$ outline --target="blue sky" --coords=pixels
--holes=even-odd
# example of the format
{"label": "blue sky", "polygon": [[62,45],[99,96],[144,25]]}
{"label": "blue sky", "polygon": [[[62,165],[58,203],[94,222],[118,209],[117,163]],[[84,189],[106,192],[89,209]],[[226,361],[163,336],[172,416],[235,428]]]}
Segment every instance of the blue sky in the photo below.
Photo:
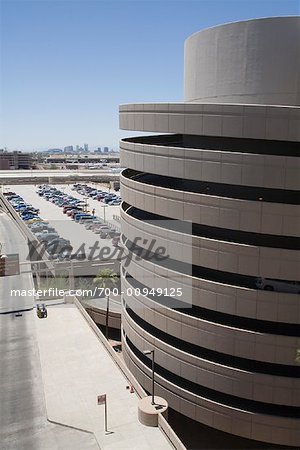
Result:
{"label": "blue sky", "polygon": [[300,15],[300,2],[296,0],[94,0],[17,0],[0,0],[0,82],[0,148],[6,147],[11,149],[30,150],[88,143],[90,147],[106,145],[117,148],[119,138],[127,134],[118,130],[118,104],[128,102],[183,101],[183,52],[184,40],[193,33],[203,28],[227,22],[258,17],[289,15]]}

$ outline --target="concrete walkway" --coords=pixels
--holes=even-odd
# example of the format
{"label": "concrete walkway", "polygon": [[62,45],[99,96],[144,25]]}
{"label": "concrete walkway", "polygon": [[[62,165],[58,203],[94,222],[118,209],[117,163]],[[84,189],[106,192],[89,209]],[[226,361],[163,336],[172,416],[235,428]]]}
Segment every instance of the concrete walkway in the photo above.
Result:
{"label": "concrete walkway", "polygon": [[[86,322],[75,305],[55,305],[48,307],[48,319],[36,319],[36,326],[45,396],[47,414],[49,419],[59,423],[93,432],[96,439],[101,449],[118,450],[166,450],[172,448],[162,433],[158,428],[149,428],[140,424],[137,417],[138,397],[126,389],[128,382],[111,358],[101,343]],[[107,393],[108,405],[108,428],[111,434],[104,434],[104,406],[97,406],[97,395]]]}

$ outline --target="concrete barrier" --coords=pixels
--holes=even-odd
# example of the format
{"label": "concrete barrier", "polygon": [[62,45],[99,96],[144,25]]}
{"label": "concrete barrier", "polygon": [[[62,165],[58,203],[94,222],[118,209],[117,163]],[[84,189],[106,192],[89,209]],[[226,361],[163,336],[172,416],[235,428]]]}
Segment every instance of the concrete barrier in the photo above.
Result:
{"label": "concrete barrier", "polygon": [[[152,427],[158,427],[158,419],[159,415],[167,416],[168,404],[165,399],[157,396],[154,397],[154,404],[152,404],[152,396],[148,396],[140,399],[138,407],[138,417],[140,422],[144,425]],[[158,406],[161,410],[157,410]]]}

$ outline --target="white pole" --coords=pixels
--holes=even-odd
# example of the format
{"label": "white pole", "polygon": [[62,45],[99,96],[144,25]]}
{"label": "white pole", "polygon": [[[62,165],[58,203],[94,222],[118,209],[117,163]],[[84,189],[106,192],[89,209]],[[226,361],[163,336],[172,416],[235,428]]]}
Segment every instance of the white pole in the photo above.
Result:
{"label": "white pole", "polygon": [[108,432],[107,425],[107,397],[105,397],[105,406],[104,404],[105,408],[105,432]]}

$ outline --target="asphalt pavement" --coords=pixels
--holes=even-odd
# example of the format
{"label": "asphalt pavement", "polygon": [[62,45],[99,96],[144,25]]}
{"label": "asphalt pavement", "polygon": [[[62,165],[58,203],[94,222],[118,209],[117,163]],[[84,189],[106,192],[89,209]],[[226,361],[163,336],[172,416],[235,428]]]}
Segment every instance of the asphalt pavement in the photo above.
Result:
{"label": "asphalt pavement", "polygon": [[[84,224],[77,223],[65,214],[63,214],[63,209],[42,197],[37,194],[37,186],[31,185],[10,185],[9,190],[13,191],[22,196],[25,201],[35,207],[40,209],[40,216],[51,224],[62,238],[68,239],[73,247],[73,253],[85,251],[87,256],[98,241],[98,248],[94,255],[98,255],[103,247],[108,247],[110,253],[105,257],[108,259],[110,255],[116,254],[116,249],[112,245],[111,239],[100,239],[99,235],[85,228]],[[119,215],[120,206],[105,206],[106,220],[116,227],[119,226],[119,222],[113,219],[113,215]],[[88,208],[91,212],[95,207],[95,215],[103,219],[103,203],[90,199],[88,201]],[[70,193],[76,197],[84,200],[83,196],[71,190],[71,186],[64,186],[64,191],[69,194]],[[59,189],[62,187],[58,185],[57,188]]]}

